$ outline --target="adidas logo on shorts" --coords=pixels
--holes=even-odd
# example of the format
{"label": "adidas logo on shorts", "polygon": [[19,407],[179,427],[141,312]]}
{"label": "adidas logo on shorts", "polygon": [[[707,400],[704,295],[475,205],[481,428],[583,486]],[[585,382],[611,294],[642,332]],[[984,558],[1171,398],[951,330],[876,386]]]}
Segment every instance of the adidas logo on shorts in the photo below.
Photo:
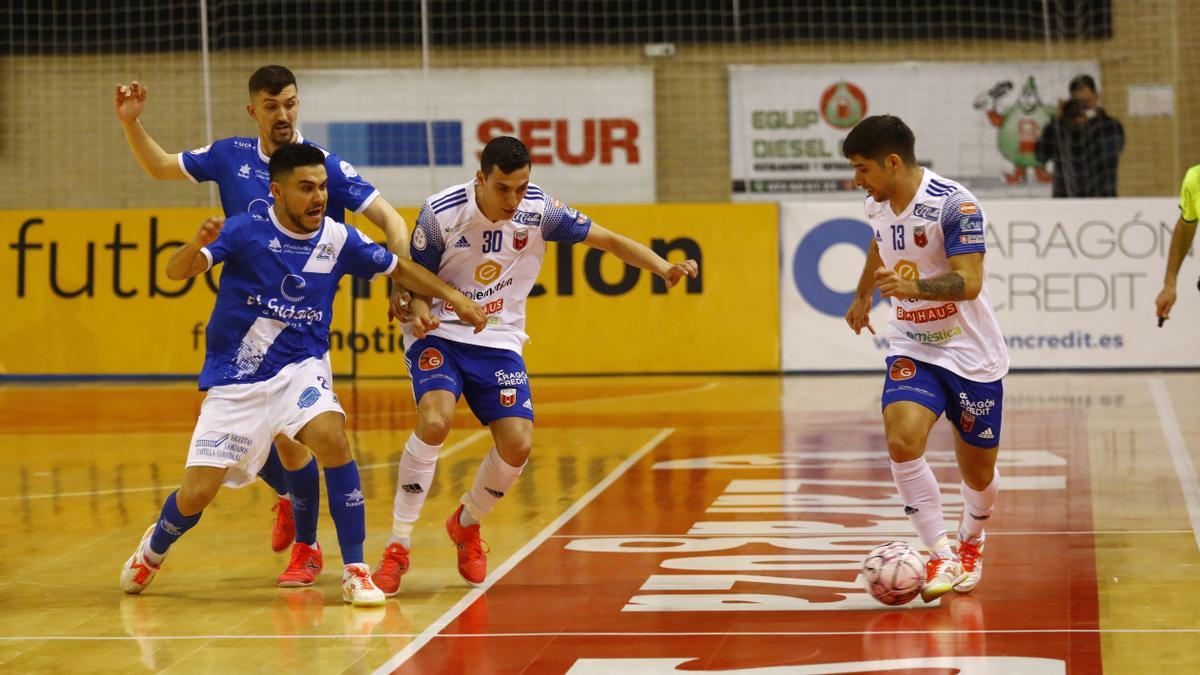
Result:
{"label": "adidas logo on shorts", "polygon": [[994,434],[991,428],[988,428],[979,434],[978,438],[983,439],[994,439]]}

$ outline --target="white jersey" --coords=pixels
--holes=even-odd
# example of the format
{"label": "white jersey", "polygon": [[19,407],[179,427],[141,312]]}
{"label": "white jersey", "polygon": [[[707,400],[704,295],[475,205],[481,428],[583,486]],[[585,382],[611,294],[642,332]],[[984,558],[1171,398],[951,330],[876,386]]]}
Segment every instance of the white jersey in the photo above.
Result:
{"label": "white jersey", "polygon": [[[592,222],[587,216],[544,194],[540,188],[531,183],[512,220],[492,222],[476,206],[474,181],[448,188],[430,197],[421,208],[410,244],[412,258],[483,307],[489,318],[486,329],[476,335],[472,326],[463,322],[440,300],[434,300],[433,311],[442,324],[430,334],[457,342],[512,350],[520,353],[528,337],[525,332],[526,300],[539,274],[547,241],[575,243],[586,238]],[[410,345],[413,338],[410,324],[405,328],[406,340]]]}
{"label": "white jersey", "polygon": [[[949,258],[955,255],[985,251],[984,236],[986,217],[976,198],[962,186],[925,169],[922,180],[914,198],[904,211],[897,215],[889,202],[880,203],[868,196],[864,206],[884,265],[910,280],[935,277],[950,271]],[[978,296],[970,301],[891,299],[893,309],[888,332],[891,354],[904,355],[945,368],[967,379],[979,382],[993,382],[1007,374],[1009,363],[1007,348],[991,305],[986,280]]]}

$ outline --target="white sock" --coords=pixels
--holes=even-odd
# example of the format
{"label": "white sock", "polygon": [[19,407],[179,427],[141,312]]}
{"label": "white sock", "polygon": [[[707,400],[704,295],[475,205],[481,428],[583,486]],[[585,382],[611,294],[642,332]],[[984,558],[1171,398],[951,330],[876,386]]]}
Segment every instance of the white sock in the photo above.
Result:
{"label": "white sock", "polygon": [[142,547],[143,557],[151,564],[157,567],[161,566],[162,562],[165,558],[165,554],[160,554],[152,550],[149,544],[150,541],[148,537]]}
{"label": "white sock", "polygon": [[398,470],[398,476],[393,508],[393,540],[400,541],[407,549],[411,542],[412,527],[418,518],[431,486],[439,453],[443,446],[426,444],[419,439],[414,432],[407,440]]}
{"label": "white sock", "polygon": [[523,466],[515,467],[508,464],[501,458],[497,450],[493,447],[481,463],[472,486],[461,498],[465,507],[460,517],[460,523],[467,526],[480,522],[492,509],[501,497],[509,490],[523,470]]}
{"label": "white sock", "polygon": [[995,468],[991,482],[981,491],[977,491],[968,486],[965,482],[961,483],[960,489],[964,502],[963,514],[958,531],[958,538],[960,542],[965,541],[978,544],[984,540],[984,524],[991,517],[999,488],[999,471]]}
{"label": "white sock", "polygon": [[905,504],[905,512],[925,547],[936,556],[946,558],[952,555],[946,532],[945,523],[941,505],[939,486],[935,476],[923,457],[903,463],[891,462],[891,470],[900,495]]}

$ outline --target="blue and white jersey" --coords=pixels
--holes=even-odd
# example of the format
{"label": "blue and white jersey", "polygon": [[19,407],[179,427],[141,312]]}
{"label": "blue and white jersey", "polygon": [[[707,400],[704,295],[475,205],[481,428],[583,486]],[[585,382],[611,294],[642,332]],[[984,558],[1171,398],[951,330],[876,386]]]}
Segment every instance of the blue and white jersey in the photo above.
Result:
{"label": "blue and white jersey", "polygon": [[[207,146],[178,154],[180,168],[195,183],[213,181],[218,184],[223,209],[226,216],[251,211],[255,205],[271,206],[273,202],[269,187],[269,157],[262,151],[260,138],[232,137],[219,140]],[[359,175],[352,165],[318,145],[304,139],[297,130],[294,142],[315,146],[324,153],[328,179],[328,202],[326,213],[336,220],[343,220],[346,209],[357,214],[368,207],[380,193]]]}
{"label": "blue and white jersey", "polygon": [[[948,260],[955,255],[985,252],[986,216],[977,199],[963,186],[924,169],[922,180],[914,198],[900,214],[895,213],[890,202],[880,203],[868,196],[864,206],[884,265],[909,280],[936,277],[952,270]],[[978,382],[992,382],[1006,375],[1009,364],[1007,348],[990,301],[986,279],[978,296],[970,301],[891,299],[893,310],[888,332],[890,354],[906,355],[947,369],[965,378]]]}
{"label": "blue and white jersey", "polygon": [[[482,306],[488,315],[488,326],[478,335],[439,300],[434,300],[433,311],[442,324],[430,333],[456,342],[513,350],[520,353],[528,337],[525,332],[526,300],[540,272],[547,241],[578,243],[586,238],[592,222],[587,216],[544,194],[538,186],[531,184],[511,220],[492,222],[477,208],[473,181],[448,188],[430,197],[421,208],[410,242],[411,258]],[[406,326],[406,344],[412,344],[410,326]]]}
{"label": "blue and white jersey", "polygon": [[201,250],[211,266],[225,262],[214,309],[208,323],[206,358],[199,380],[200,390],[226,385],[267,381],[285,366],[312,357],[320,359],[328,352],[333,301],[341,276],[348,274],[365,279],[391,272],[397,263],[396,257],[352,227],[326,217],[320,230],[307,235],[295,233],[281,226],[273,209],[257,208],[251,212],[229,217],[216,241]]}

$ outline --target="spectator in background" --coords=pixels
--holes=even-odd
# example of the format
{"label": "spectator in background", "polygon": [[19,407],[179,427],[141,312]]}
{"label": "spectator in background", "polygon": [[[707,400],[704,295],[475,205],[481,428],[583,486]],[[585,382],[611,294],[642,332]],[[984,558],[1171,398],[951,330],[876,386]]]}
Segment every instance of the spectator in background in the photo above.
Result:
{"label": "spectator in background", "polygon": [[1099,97],[1094,78],[1086,74],[1080,74],[1073,78],[1069,85],[1070,96],[1084,103],[1090,143],[1093,155],[1095,183],[1098,193],[1092,196],[1116,197],[1118,160],[1125,143],[1123,126],[1117,119],[1109,115],[1099,104]]}
{"label": "spectator in background", "polygon": [[1088,140],[1087,121],[1084,104],[1080,99],[1073,98],[1060,104],[1058,113],[1054,119],[1044,127],[1035,149],[1036,158],[1045,165],[1052,161],[1053,183],[1052,197],[1097,197],[1090,164],[1091,151]]}

